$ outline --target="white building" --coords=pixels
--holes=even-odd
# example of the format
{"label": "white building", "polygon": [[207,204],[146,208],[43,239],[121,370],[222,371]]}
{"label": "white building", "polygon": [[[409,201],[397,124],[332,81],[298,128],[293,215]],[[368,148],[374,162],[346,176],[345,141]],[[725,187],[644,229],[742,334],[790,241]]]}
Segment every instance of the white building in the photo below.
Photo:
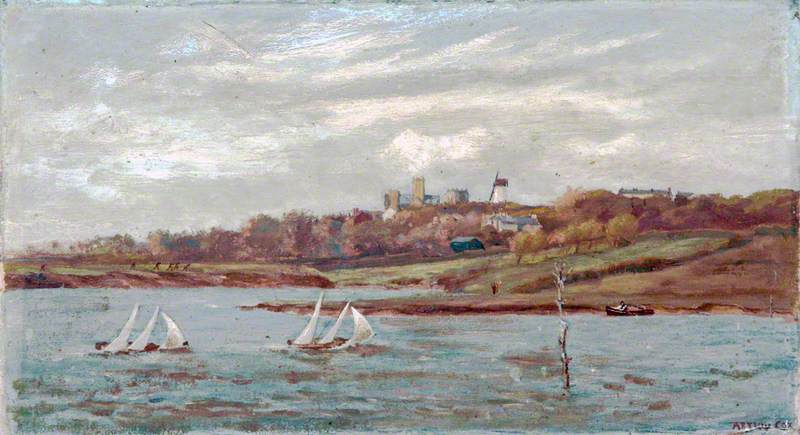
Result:
{"label": "white building", "polygon": [[630,189],[620,188],[617,195],[633,198],[645,199],[658,196],[665,197],[672,200],[672,192],[670,187],[666,190],[654,189],[642,189],[634,188]]}
{"label": "white building", "polygon": [[515,217],[505,214],[492,214],[483,216],[482,224],[483,228],[489,226],[495,228],[497,232],[510,231],[516,232],[521,231],[533,231],[541,227],[541,226],[536,215],[534,214],[524,217]]}
{"label": "white building", "polygon": [[382,218],[385,222],[394,218],[398,212],[398,211],[393,208],[386,208],[382,215]]}

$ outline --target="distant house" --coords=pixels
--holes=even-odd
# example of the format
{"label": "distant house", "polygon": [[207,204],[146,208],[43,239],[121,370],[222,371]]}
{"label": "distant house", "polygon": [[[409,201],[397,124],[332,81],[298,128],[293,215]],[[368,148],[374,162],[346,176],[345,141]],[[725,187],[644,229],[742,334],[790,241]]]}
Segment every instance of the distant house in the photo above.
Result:
{"label": "distant house", "polygon": [[694,194],[690,192],[686,192],[678,191],[675,195],[674,201],[676,205],[681,206],[688,204],[689,202],[690,197]]}
{"label": "distant house", "polygon": [[442,196],[442,203],[448,205],[454,205],[460,203],[469,202],[469,193],[467,189],[450,189]]}
{"label": "distant house", "polygon": [[489,226],[495,228],[497,232],[508,231],[518,232],[522,230],[531,231],[541,227],[541,226],[535,213],[529,216],[515,217],[505,214],[494,214],[484,216],[482,224],[483,228]]}
{"label": "distant house", "polygon": [[393,208],[386,208],[382,215],[382,220],[386,221],[390,220],[394,218],[398,212]]}
{"label": "distant house", "polygon": [[478,238],[474,237],[456,237],[450,241],[450,246],[453,251],[457,253],[470,250],[483,250],[485,249],[483,244]]}
{"label": "distant house", "polygon": [[351,218],[353,223],[357,225],[366,222],[370,221],[374,218],[370,213],[363,211],[357,208],[354,208],[351,214]]}
{"label": "distant house", "polygon": [[619,195],[631,198],[636,198],[645,199],[658,196],[665,197],[672,200],[672,192],[670,187],[666,190],[654,189],[642,189],[634,188],[630,189],[620,188],[618,192]]}

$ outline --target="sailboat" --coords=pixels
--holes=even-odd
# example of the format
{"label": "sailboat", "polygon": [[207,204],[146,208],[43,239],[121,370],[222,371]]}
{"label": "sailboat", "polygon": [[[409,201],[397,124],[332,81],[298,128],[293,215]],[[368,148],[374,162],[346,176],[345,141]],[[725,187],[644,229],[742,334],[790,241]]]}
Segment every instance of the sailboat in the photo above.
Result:
{"label": "sailboat", "polygon": [[107,342],[99,342],[95,344],[95,349],[108,353],[118,353],[126,351],[129,345],[131,344],[128,340],[133,328],[139,309],[139,304],[136,303],[127,321],[116,338],[109,343]]}
{"label": "sailboat", "polygon": [[[117,337],[111,343],[103,342],[99,342],[95,344],[95,348],[105,354],[122,354],[159,351],[182,352],[189,351],[189,345],[182,332],[173,319],[163,312],[157,307],[144,329],[133,342],[128,341],[136,320],[139,310],[140,305],[136,303],[127,321]],[[160,313],[167,327],[167,335],[163,343],[159,345],[148,341],[157,323]]]}
{"label": "sailboat", "polygon": [[[345,306],[339,314],[335,323],[321,339],[315,341],[316,330],[319,318],[322,302],[324,298],[324,292],[322,292],[316,304],[311,318],[306,326],[295,340],[288,340],[288,344],[301,349],[310,350],[320,350],[341,348],[355,345],[367,341],[375,334],[365,317],[347,302]],[[353,316],[354,324],[353,336],[349,339],[335,337],[348,313],[348,307]]]}
{"label": "sailboat", "polygon": [[162,311],[161,315],[167,326],[167,335],[164,341],[159,348],[160,351],[179,352],[190,352],[189,343],[185,338],[182,332],[172,318]]}

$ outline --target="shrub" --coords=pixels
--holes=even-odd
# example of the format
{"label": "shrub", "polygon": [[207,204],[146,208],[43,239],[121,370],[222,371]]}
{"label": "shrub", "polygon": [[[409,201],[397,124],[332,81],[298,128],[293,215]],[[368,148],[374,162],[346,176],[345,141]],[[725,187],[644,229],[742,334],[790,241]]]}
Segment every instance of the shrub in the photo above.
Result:
{"label": "shrub", "polygon": [[609,242],[610,243],[615,246],[626,245],[632,243],[638,232],[638,219],[634,216],[630,214],[622,214],[615,217],[609,221],[606,227],[606,236]]}

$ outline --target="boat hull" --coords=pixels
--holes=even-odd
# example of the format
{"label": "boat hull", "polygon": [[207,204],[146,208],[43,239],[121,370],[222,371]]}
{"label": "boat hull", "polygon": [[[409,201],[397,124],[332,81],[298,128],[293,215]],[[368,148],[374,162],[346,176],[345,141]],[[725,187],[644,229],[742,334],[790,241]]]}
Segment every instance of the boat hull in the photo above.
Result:
{"label": "boat hull", "polygon": [[324,344],[313,343],[306,345],[294,345],[292,346],[298,349],[308,351],[320,351],[329,350],[340,346],[346,342],[346,339],[337,337],[332,342]]}
{"label": "boat hull", "polygon": [[174,353],[191,353],[191,348],[187,346],[182,347],[169,349],[165,349],[163,348],[159,349],[159,352]]}
{"label": "boat hull", "polygon": [[652,315],[655,313],[653,309],[645,308],[632,308],[630,307],[624,310],[621,310],[610,306],[606,306],[606,314],[609,316],[647,316]]}
{"label": "boat hull", "polygon": [[108,342],[99,342],[95,344],[95,349],[101,351],[100,355],[125,355],[156,352],[179,353],[190,353],[191,349],[187,346],[170,349],[160,348],[160,346],[154,343],[148,343],[143,350],[125,350],[113,353],[102,351],[103,348],[108,345]]}

